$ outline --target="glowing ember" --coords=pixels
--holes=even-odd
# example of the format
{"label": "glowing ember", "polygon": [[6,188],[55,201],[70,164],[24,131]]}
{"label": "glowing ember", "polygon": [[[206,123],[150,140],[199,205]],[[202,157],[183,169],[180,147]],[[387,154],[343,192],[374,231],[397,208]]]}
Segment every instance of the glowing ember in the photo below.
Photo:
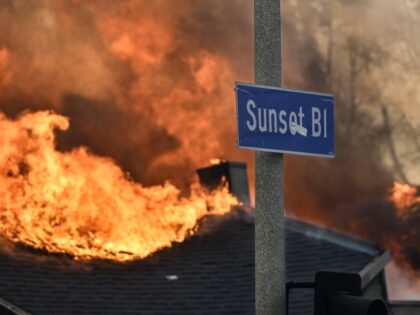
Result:
{"label": "glowing ember", "polygon": [[69,126],[68,118],[49,112],[26,113],[15,121],[11,121],[0,113],[0,218],[1,234],[10,240],[53,252],[68,253],[78,259],[101,258],[123,261],[143,258],[161,248],[169,246],[174,242],[181,242],[196,229],[198,220],[207,215],[221,215],[230,211],[232,205],[237,204],[237,200],[227,192],[227,188],[222,188],[210,193],[197,185],[191,186],[191,196],[187,198],[180,197],[179,190],[168,182],[161,186],[145,187],[130,180],[112,160],[90,154],[86,148],[78,148],[66,153],[56,151],[54,129],[66,130]]}
{"label": "glowing ember", "polygon": [[405,184],[394,182],[394,184],[390,198],[397,208],[398,213],[402,216],[406,216],[415,211],[420,207],[420,196],[418,195],[416,187]]}

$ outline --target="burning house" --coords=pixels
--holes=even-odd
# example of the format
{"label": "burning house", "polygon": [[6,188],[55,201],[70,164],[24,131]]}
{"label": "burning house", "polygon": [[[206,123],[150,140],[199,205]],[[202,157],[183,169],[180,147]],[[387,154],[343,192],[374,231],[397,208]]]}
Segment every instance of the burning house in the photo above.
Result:
{"label": "burning house", "polygon": [[[0,289],[0,302],[3,312],[10,314],[90,314],[94,313],[109,314],[254,314],[254,225],[252,213],[241,208],[232,209],[222,217],[210,207],[206,216],[198,219],[197,224],[185,240],[174,239],[170,246],[157,247],[140,261],[133,250],[113,251],[108,247],[102,251],[97,249],[106,246],[90,244],[87,248],[83,248],[83,243],[73,245],[77,251],[70,247],[64,247],[66,242],[48,244],[49,238],[45,239],[41,233],[37,234],[39,245],[29,239],[14,243],[16,239],[4,237],[2,243],[4,248],[1,254],[0,278],[2,285]],[[289,283],[314,282],[316,272],[323,271],[351,273],[360,276],[363,297],[387,300],[392,314],[417,314],[420,309],[420,302],[389,302],[384,268],[390,259],[390,253],[371,243],[317,226],[288,218],[286,228],[287,260],[287,278]],[[247,201],[249,197],[245,165],[240,163],[224,162],[198,170],[202,182],[215,187],[227,177],[229,190],[238,193],[238,198]],[[314,309],[314,288],[302,288],[289,290],[289,315],[312,314]],[[226,198],[230,193],[226,190],[220,198]],[[21,231],[15,230],[14,235],[20,235]],[[216,210],[224,205],[217,204]],[[206,201],[208,208],[212,202]],[[84,231],[79,236],[86,236]],[[92,226],[85,229],[96,229]]]}

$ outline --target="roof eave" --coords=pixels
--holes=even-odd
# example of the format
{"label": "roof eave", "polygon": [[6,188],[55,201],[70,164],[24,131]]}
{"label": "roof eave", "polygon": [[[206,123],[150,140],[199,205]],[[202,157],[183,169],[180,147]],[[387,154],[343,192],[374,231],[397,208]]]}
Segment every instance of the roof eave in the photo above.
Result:
{"label": "roof eave", "polygon": [[385,267],[391,259],[391,255],[389,250],[386,250],[380,255],[373,258],[359,273],[362,283],[362,289],[364,289],[380,272],[384,270]]}
{"label": "roof eave", "polygon": [[31,315],[31,314],[18,307],[15,305],[0,297],[0,313],[3,314],[3,312],[1,312],[2,309],[17,315]]}

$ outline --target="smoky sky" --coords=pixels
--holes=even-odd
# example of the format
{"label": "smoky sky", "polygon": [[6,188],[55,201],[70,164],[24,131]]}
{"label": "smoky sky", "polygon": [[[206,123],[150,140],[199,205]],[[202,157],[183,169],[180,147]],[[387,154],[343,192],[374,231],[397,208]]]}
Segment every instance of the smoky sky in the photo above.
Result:
{"label": "smoky sky", "polygon": [[57,146],[64,151],[84,144],[95,154],[112,157],[135,179],[146,185],[160,184],[167,179],[185,189],[194,178],[194,170],[215,157],[225,157],[235,150],[233,120],[227,118],[235,113],[231,105],[234,73],[250,79],[251,68],[247,64],[252,53],[251,30],[251,6],[243,1],[203,1],[198,5],[193,1],[185,1],[177,7],[169,1],[95,1],[87,3],[80,1],[41,1],[34,3],[7,1],[0,4],[0,49],[4,52],[0,65],[0,76],[11,78],[0,86],[0,109],[13,118],[22,112],[51,109],[70,118],[71,128],[66,134],[60,135]]}

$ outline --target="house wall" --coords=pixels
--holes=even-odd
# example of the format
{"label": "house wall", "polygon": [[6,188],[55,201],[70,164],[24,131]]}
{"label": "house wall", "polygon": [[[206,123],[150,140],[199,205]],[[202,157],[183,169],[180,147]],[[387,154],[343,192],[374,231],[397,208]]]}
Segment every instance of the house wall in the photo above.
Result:
{"label": "house wall", "polygon": [[388,296],[386,287],[385,276],[384,271],[382,271],[364,288],[363,292],[363,296],[369,298],[379,298],[385,301],[389,300],[388,299]]}
{"label": "house wall", "polygon": [[391,301],[390,304],[390,315],[419,315],[420,313],[420,301]]}
{"label": "house wall", "polygon": [[363,291],[363,296],[371,298],[380,298],[388,302],[389,310],[389,315],[420,315],[420,301],[389,301],[388,298],[385,275],[384,271],[381,271],[365,288]]}

